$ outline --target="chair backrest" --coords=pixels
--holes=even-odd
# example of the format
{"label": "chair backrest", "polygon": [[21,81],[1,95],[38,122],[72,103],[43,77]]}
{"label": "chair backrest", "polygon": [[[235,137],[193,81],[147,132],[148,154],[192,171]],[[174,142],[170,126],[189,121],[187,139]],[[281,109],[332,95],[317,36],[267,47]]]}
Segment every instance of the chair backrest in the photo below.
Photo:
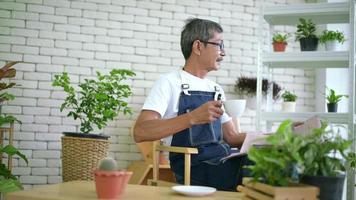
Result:
{"label": "chair backrest", "polygon": [[[154,141],[150,141],[146,142],[136,143],[145,162],[153,164],[153,149]],[[135,122],[130,131],[133,138],[133,131]]]}

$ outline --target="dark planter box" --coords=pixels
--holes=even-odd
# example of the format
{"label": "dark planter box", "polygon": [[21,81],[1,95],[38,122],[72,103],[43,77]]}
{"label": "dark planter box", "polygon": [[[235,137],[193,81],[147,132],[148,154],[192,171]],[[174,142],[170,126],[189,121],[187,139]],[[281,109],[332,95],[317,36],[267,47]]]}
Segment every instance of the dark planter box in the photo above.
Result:
{"label": "dark planter box", "polygon": [[319,199],[322,200],[341,200],[342,198],[345,175],[341,175],[333,177],[327,176],[310,176],[306,175],[302,177],[301,182],[306,184],[315,186],[319,188],[320,190],[320,194]]}
{"label": "dark planter box", "polygon": [[319,39],[314,37],[310,38],[302,38],[300,39],[300,43],[301,51],[315,51],[317,48],[318,47],[318,43]]}

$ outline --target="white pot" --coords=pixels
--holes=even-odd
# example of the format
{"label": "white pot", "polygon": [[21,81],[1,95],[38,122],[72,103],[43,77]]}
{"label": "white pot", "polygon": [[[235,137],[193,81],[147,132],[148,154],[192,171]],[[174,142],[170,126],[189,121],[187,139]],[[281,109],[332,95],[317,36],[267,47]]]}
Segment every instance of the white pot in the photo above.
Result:
{"label": "white pot", "polygon": [[282,105],[282,111],[287,112],[295,112],[296,104],[296,102],[283,102]]}
{"label": "white pot", "polygon": [[325,43],[325,47],[326,51],[338,51],[340,46],[339,42],[336,40],[331,40],[333,41],[328,41]]}

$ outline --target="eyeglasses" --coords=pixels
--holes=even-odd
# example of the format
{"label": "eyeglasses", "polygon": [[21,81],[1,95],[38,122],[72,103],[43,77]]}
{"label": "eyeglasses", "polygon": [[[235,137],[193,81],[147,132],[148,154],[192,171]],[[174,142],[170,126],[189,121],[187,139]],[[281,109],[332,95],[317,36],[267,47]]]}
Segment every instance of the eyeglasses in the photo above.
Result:
{"label": "eyeglasses", "polygon": [[224,49],[224,43],[223,42],[219,43],[206,41],[200,41],[203,43],[211,44],[217,46],[219,46],[220,51],[223,51]]}

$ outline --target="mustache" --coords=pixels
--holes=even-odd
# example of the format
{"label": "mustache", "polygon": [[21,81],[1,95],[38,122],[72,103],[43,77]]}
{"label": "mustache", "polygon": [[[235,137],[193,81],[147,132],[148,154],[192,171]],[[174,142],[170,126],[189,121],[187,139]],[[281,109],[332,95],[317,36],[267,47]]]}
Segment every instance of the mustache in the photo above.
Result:
{"label": "mustache", "polygon": [[219,62],[223,61],[223,58],[219,58],[215,61]]}

